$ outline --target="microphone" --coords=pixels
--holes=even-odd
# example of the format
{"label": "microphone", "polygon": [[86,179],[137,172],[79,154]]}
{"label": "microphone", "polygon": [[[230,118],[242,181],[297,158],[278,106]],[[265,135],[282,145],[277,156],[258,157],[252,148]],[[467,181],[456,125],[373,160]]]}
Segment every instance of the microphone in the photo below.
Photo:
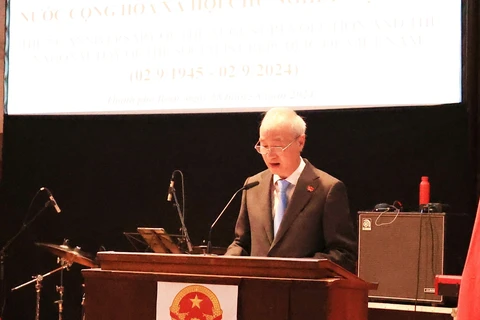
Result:
{"label": "microphone", "polygon": [[173,174],[170,181],[170,184],[168,190],[167,201],[170,202],[172,201],[172,195],[174,188],[174,179]]}
{"label": "microphone", "polygon": [[49,204],[51,204],[55,209],[57,213],[61,213],[61,210],[53,196],[49,189],[45,187],[41,187],[40,189],[41,191],[45,190],[47,193],[49,197]]}
{"label": "microphone", "polygon": [[209,254],[211,250],[211,236],[213,227],[214,227],[220,218],[226,210],[237,194],[242,191],[250,189],[256,186],[260,183],[259,181],[255,181],[245,185],[241,188],[236,191],[216,219],[212,224],[209,231],[207,247],[207,252],[205,253]]}

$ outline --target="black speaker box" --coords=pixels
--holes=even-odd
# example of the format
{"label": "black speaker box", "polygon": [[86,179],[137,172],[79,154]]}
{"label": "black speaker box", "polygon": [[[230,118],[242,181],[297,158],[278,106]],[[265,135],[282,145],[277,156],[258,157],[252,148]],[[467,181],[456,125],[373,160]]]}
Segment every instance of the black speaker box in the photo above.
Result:
{"label": "black speaker box", "polygon": [[[378,289],[369,291],[370,300],[411,301],[438,304],[443,303],[443,297],[435,294],[435,275],[442,274],[456,275],[461,273],[468,248],[469,229],[458,222],[466,220],[459,216],[452,215],[453,219],[449,218],[447,224],[447,215],[443,213],[369,212],[359,212],[358,276],[364,280],[370,282],[378,283]],[[452,248],[447,248],[446,244],[452,236],[457,238],[451,244]],[[447,237],[447,231],[451,226],[450,237]]]}

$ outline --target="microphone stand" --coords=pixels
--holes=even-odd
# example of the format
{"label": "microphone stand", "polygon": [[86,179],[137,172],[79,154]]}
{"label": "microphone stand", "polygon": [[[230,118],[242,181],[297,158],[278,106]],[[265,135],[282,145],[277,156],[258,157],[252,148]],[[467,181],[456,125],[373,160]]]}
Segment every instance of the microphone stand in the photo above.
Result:
{"label": "microphone stand", "polygon": [[176,195],[175,189],[173,186],[171,189],[171,193],[172,193],[179,217],[181,224],[182,235],[185,237],[188,252],[191,253],[193,250],[192,244],[184,221],[184,216],[180,208],[180,207],[177,196]]}
{"label": "microphone stand", "polygon": [[23,222],[21,227],[17,233],[4,245],[0,251],[0,280],[2,291],[2,305],[0,311],[0,320],[3,315],[4,310],[6,301],[6,287],[4,275],[4,264],[6,255],[6,251],[19,235],[37,218],[50,204],[50,200],[46,202],[45,206],[36,213],[33,218],[26,222]]}
{"label": "microphone stand", "polygon": [[206,254],[210,254],[212,245],[211,242],[211,236],[213,227],[214,227],[219,220],[230,204],[238,193],[239,192],[243,190],[243,188],[233,194],[233,195],[229,201],[223,209],[216,219],[212,224],[209,230],[207,246]]}
{"label": "microphone stand", "polygon": [[207,246],[206,250],[206,254],[210,254],[211,250],[211,236],[213,228],[224,213],[229,206],[230,204],[239,192],[250,189],[260,184],[259,183],[258,181],[254,181],[245,185],[234,193],[231,198],[213,223],[212,224],[209,231],[208,238]]}

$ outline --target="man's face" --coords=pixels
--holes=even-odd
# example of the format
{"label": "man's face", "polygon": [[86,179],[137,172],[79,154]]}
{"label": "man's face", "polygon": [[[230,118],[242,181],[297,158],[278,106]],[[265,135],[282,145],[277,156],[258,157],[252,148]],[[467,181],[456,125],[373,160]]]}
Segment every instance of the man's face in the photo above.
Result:
{"label": "man's face", "polygon": [[260,137],[259,141],[260,145],[267,148],[278,147],[284,148],[287,147],[283,152],[279,150],[277,151],[272,151],[262,155],[264,162],[272,173],[278,175],[282,178],[286,178],[296,170],[300,162],[300,154],[303,148],[305,141],[305,134],[298,137],[288,128],[283,128],[279,127],[279,128],[264,130],[260,130]]}

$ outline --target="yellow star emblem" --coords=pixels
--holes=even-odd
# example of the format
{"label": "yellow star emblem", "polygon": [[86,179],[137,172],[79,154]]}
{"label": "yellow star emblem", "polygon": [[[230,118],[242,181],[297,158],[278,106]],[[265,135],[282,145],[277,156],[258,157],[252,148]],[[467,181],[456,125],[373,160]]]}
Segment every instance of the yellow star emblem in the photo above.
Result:
{"label": "yellow star emblem", "polygon": [[196,294],[194,299],[190,299],[192,303],[192,308],[196,307],[200,309],[200,302],[204,301],[203,300],[198,298],[198,294],[197,296]]}

